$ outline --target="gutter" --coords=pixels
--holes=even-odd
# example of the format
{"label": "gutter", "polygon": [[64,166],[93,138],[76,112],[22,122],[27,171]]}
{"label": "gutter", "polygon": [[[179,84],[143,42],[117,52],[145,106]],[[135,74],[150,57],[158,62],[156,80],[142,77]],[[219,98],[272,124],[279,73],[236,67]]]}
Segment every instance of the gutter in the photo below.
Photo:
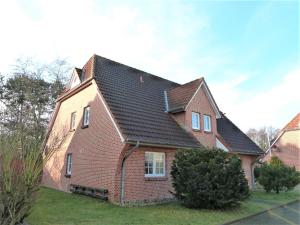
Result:
{"label": "gutter", "polygon": [[[165,148],[183,149],[192,149],[201,147],[200,145],[198,146],[192,146],[188,147],[180,146],[171,145],[163,144],[157,144],[153,143],[141,142],[139,140],[139,145],[142,146],[158,147]],[[135,141],[128,140],[127,142],[126,140],[126,143],[130,144],[134,144],[137,142]]]}
{"label": "gutter", "polygon": [[120,200],[121,206],[124,206],[125,200],[125,177],[126,173],[125,175],[126,170],[125,165],[126,160],[133,152],[133,151],[139,147],[140,143],[141,142],[137,141],[135,146],[134,146],[128,150],[124,157],[122,161],[121,168],[121,181],[120,196]]}

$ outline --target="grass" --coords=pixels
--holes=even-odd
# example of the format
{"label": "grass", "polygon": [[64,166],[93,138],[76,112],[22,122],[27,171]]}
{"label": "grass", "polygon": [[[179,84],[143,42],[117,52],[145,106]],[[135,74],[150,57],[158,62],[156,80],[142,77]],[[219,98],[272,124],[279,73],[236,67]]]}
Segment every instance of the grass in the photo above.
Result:
{"label": "grass", "polygon": [[37,201],[31,213],[27,219],[30,225],[108,225],[127,225],[131,224],[142,225],[166,225],[170,224],[175,225],[195,225],[193,224],[201,225],[220,224],[250,215],[269,208],[273,207],[274,205],[286,203],[300,198],[300,192],[290,192],[277,194],[273,193],[266,193],[261,191],[253,192],[250,198],[244,202],[237,208],[229,210],[203,210],[187,209],[177,203],[171,203],[153,206],[135,207],[121,207],[102,201],[83,196],[65,193],[46,188],[42,188],[39,192]]}

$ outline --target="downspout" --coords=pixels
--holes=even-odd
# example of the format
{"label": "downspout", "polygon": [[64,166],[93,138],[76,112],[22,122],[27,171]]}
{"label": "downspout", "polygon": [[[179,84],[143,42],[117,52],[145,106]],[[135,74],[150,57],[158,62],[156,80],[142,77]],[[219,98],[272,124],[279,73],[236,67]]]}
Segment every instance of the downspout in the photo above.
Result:
{"label": "downspout", "polygon": [[128,157],[132,154],[134,150],[138,148],[140,143],[141,142],[137,141],[135,146],[128,150],[124,157],[122,161],[121,168],[121,179],[120,196],[120,202],[121,206],[124,206],[125,200],[125,171],[126,173],[125,166],[125,162]]}
{"label": "downspout", "polygon": [[252,186],[252,190],[255,190],[256,189],[255,180],[254,170],[254,166],[256,162],[256,158],[254,161],[254,162],[251,163],[251,174],[252,180],[251,178]]}

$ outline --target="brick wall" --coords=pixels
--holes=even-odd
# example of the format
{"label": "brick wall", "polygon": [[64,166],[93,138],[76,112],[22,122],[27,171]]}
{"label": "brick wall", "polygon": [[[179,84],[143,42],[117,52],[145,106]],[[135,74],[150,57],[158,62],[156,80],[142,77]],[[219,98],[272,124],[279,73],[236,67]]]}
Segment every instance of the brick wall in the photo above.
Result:
{"label": "brick wall", "polygon": [[253,173],[252,168],[253,170],[253,164],[255,161],[257,157],[258,156],[244,155],[240,155],[240,154],[238,155],[242,162],[242,167],[245,173],[245,175],[248,181],[249,188],[252,189],[253,189]]}
{"label": "brick wall", "polygon": [[[129,146],[122,143],[118,134],[98,94],[96,84],[91,80],[91,85],[87,87],[73,96],[62,102],[55,121],[51,134],[56,134],[64,130],[68,135],[64,144],[51,158],[45,166],[43,173],[43,185],[65,191],[69,191],[69,184],[75,184],[98,188],[105,188],[109,190],[109,201],[119,202],[120,196],[120,184],[121,164],[124,153],[128,150]],[[130,157],[126,160],[125,201],[130,202],[152,201],[172,198],[173,196],[169,191],[173,191],[170,174],[171,166],[175,153],[175,149],[140,147],[134,151]],[[215,114],[203,90],[200,90],[194,100],[188,108],[186,114],[183,113],[175,115],[175,119],[198,138],[204,144],[211,146],[215,146],[216,123]],[[162,178],[145,178],[144,173],[145,151],[157,151],[166,153],[166,177]],[[191,111],[201,112],[201,131],[195,132],[191,130]],[[254,157],[240,155],[247,178],[251,181],[251,163]],[[91,107],[90,120],[90,124],[88,128],[82,129],[82,124],[83,108],[88,105]],[[211,115],[212,119],[212,133],[208,134],[203,132],[203,114]],[[65,178],[66,168],[66,157],[67,153],[72,153],[73,163],[72,174],[70,178]],[[69,131],[70,123],[71,113],[76,111],[76,127],[75,131]],[[48,141],[47,146],[53,140],[51,135]]]}
{"label": "brick wall", "polygon": [[[143,202],[154,201],[173,198],[173,195],[168,191],[173,191],[170,172],[172,163],[175,153],[175,149],[158,148],[146,147],[140,147],[133,152],[126,161],[126,168],[125,191],[125,202]],[[145,170],[145,151],[156,152],[164,152],[166,157],[166,176],[162,178],[145,178],[144,172]],[[119,196],[117,193],[115,201],[119,200]]]}
{"label": "brick wall", "polygon": [[[119,136],[114,126],[105,109],[97,92],[96,84],[93,81],[91,85],[64,101],[61,105],[54,124],[51,134],[57,133],[63,130],[67,132],[68,136],[63,146],[55,153],[44,167],[43,176],[43,185],[53,188],[65,191],[69,191],[69,186],[71,183],[85,186],[100,188],[105,188],[109,190],[109,198],[113,199],[115,184],[115,176],[119,161],[120,154],[125,146],[121,141]],[[88,128],[82,129],[82,124],[83,108],[88,105],[91,107],[90,116],[90,123]],[[71,178],[65,178],[66,170],[66,153],[72,153],[73,165]],[[71,114],[76,110],[76,127],[75,131],[69,131]],[[51,142],[53,135],[51,135],[47,144],[48,146]]]}
{"label": "brick wall", "polygon": [[[276,147],[272,148],[272,152],[272,156],[276,156],[281,160],[283,161],[283,163],[289,166],[295,166],[297,171],[300,171],[300,130],[290,130],[292,131],[287,131],[279,138],[275,144]],[[264,158],[264,161],[269,161],[271,157],[271,155],[267,154]]]}
{"label": "brick wall", "polygon": [[[189,105],[186,110],[186,112],[173,114],[173,117],[177,122],[189,132],[195,136],[203,145],[207,146],[212,147],[216,145],[216,136],[217,132],[216,117],[215,111],[214,111],[208,98],[202,86],[195,96],[194,97],[192,101]],[[200,130],[193,130],[192,127],[192,112],[195,112],[200,113]],[[210,115],[211,117],[211,122],[212,132],[208,133],[203,131],[204,129],[203,121],[203,117],[204,113],[206,115]]]}

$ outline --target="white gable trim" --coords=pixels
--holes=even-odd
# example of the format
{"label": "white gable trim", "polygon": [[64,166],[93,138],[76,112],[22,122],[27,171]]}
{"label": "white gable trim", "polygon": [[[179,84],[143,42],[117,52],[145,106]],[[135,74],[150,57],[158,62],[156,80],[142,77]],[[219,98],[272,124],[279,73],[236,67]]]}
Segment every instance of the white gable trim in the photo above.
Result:
{"label": "white gable trim", "polygon": [[203,84],[204,88],[204,90],[207,96],[212,107],[216,114],[216,118],[218,119],[221,118],[221,115],[215,102],[213,99],[213,98],[210,93],[206,84],[203,79],[199,86],[188,103],[185,108],[186,110],[190,104],[201,88]]}
{"label": "white gable trim", "polygon": [[93,84],[96,86],[97,90],[97,94],[99,97],[101,101],[104,106],[104,107],[112,122],[120,138],[122,143],[124,143],[125,139],[122,134],[113,117],[110,111],[109,110],[107,105],[98,87],[98,86],[94,80],[93,79]]}
{"label": "white gable trim", "polygon": [[266,154],[270,151],[271,153],[273,145],[276,143],[285,132],[285,130],[283,130],[272,143],[268,149],[266,150],[265,154]]}
{"label": "white gable trim", "polygon": [[72,73],[72,75],[71,79],[69,83],[69,88],[72,89],[75,87],[79,86],[81,84],[79,76],[77,72],[76,73],[76,69],[74,69]]}
{"label": "white gable trim", "polygon": [[217,137],[216,139],[216,147],[221,149],[225,151],[225,152],[229,152],[229,149],[224,145],[223,144]]}

